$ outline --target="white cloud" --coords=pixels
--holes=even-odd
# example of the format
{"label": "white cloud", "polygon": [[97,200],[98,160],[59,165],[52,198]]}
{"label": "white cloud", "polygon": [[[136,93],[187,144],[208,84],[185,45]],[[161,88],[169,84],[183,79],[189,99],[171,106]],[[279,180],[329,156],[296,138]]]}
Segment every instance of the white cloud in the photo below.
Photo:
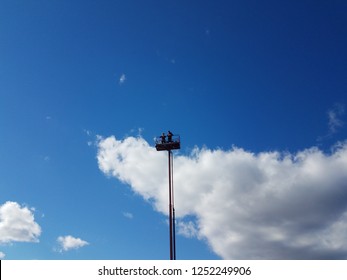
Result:
{"label": "white cloud", "polygon": [[70,235],[66,236],[61,236],[57,238],[57,240],[61,248],[60,251],[68,251],[73,249],[77,249],[84,246],[89,245],[89,243],[79,238],[76,238]]}
{"label": "white cloud", "polygon": [[196,225],[193,221],[183,222],[185,221],[178,221],[176,225],[178,229],[177,233],[182,235],[188,238],[198,237],[199,235],[199,231]]}
{"label": "white cloud", "polygon": [[92,134],[92,132],[91,131],[87,129],[83,129],[83,131],[87,136],[91,136]]}
{"label": "white cloud", "polygon": [[0,243],[23,242],[39,242],[38,238],[41,233],[41,229],[39,225],[35,222],[33,212],[34,210],[26,207],[22,207],[16,202],[7,201],[7,202],[0,206]]}
{"label": "white cloud", "polygon": [[128,212],[123,212],[123,216],[129,219],[133,219],[134,217],[132,213]]}
{"label": "white cloud", "polygon": [[[275,152],[265,152],[256,154],[237,148],[225,151],[220,149],[214,150],[197,148],[188,156],[176,155],[174,162],[175,202],[176,218],[195,217],[194,223],[179,223],[179,232],[186,236],[194,236],[207,241],[214,252],[225,259],[322,259],[347,258],[347,169],[347,142],[336,146],[331,154],[325,154],[317,148],[310,148],[294,154]],[[163,152],[158,152],[142,138],[128,137],[121,141],[112,136],[104,139],[99,137],[97,158],[100,170],[109,176],[113,176],[127,184],[145,199],[154,204],[156,210],[166,214],[168,201],[167,186],[167,155]]]}
{"label": "white cloud", "polygon": [[344,105],[338,103],[336,104],[335,104],[333,108],[328,111],[328,119],[329,131],[331,134],[336,133],[337,129],[343,126],[343,122],[341,118],[344,115],[345,111]]}
{"label": "white cloud", "polygon": [[2,252],[0,250],[0,260],[5,258],[6,255]]}
{"label": "white cloud", "polygon": [[120,76],[119,80],[119,84],[121,85],[125,83],[126,79],[126,75],[124,73]]}

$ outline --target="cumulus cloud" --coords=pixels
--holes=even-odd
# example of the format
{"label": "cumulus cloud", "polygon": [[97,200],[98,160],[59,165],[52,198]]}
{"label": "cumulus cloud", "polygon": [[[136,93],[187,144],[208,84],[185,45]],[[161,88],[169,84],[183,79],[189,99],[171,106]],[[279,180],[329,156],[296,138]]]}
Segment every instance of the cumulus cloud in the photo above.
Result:
{"label": "cumulus cloud", "polygon": [[188,238],[199,237],[199,232],[194,222],[190,220],[191,221],[185,222],[181,220],[176,224],[176,225],[178,229],[178,234],[182,235]]}
{"label": "cumulus cloud", "polygon": [[58,242],[60,246],[60,251],[68,251],[73,249],[77,249],[84,246],[89,245],[89,243],[79,238],[76,238],[70,235],[66,236],[59,236],[57,239]]}
{"label": "cumulus cloud", "polygon": [[5,258],[5,254],[2,252],[0,252],[0,260]]}
{"label": "cumulus cloud", "polygon": [[[277,152],[264,152],[256,154],[236,147],[229,150],[197,148],[189,155],[176,155],[174,160],[175,208],[178,219],[178,232],[189,237],[196,237],[206,241],[214,252],[224,259],[347,259],[347,142],[335,146],[331,153],[327,154],[314,147],[293,154]],[[129,185],[133,190],[154,205],[157,211],[167,214],[168,195],[167,190],[167,155],[163,152],[158,152],[141,137],[128,137],[120,141],[112,136],[107,138],[99,138],[97,159],[100,170],[108,176],[112,176]]]}
{"label": "cumulus cloud", "polygon": [[41,228],[35,221],[33,213],[35,209],[30,209],[26,207],[22,207],[16,202],[7,201],[7,202],[0,206],[0,243],[23,242],[38,242],[38,239],[41,233]]}

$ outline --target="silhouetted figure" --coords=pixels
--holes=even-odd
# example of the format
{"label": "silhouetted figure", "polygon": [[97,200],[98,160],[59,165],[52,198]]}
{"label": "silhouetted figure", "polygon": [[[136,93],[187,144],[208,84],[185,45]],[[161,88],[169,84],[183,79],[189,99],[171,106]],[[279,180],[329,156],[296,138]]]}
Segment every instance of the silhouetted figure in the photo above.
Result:
{"label": "silhouetted figure", "polygon": [[160,135],[161,141],[162,144],[166,143],[166,137],[164,133],[162,133],[161,137]]}
{"label": "silhouetted figure", "polygon": [[168,131],[168,136],[167,134],[168,138],[168,142],[172,142],[172,137],[173,135],[171,131]]}

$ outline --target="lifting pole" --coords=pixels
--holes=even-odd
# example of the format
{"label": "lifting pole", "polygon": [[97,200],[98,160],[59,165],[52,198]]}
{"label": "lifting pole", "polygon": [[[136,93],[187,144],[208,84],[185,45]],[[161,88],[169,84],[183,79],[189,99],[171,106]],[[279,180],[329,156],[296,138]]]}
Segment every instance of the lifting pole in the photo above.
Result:
{"label": "lifting pole", "polygon": [[176,260],[176,249],[175,226],[175,218],[174,197],[173,174],[173,157],[172,150],[180,149],[180,135],[174,135],[169,131],[170,135],[170,139],[168,133],[168,141],[166,141],[166,137],[164,133],[160,136],[155,139],[156,144],[155,146],[157,151],[163,151],[168,150],[168,166],[169,188],[169,223],[170,245],[170,260]]}
{"label": "lifting pole", "polygon": [[172,191],[171,168],[171,150],[168,150],[168,165],[169,183],[169,222],[170,240],[170,260],[173,260],[173,226],[172,219],[173,215],[172,208]]}
{"label": "lifting pole", "polygon": [[168,150],[168,159],[169,189],[169,208],[170,238],[170,260],[175,260],[176,258],[176,253],[175,234],[175,218],[174,199],[173,178],[173,161],[172,154],[171,150]]}

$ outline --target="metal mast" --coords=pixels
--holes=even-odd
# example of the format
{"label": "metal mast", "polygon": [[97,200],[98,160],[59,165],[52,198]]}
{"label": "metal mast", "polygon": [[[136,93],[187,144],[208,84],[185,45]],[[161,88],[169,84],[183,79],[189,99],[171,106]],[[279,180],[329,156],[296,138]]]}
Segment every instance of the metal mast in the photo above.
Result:
{"label": "metal mast", "polygon": [[157,151],[161,151],[168,150],[168,162],[169,196],[169,225],[170,247],[170,260],[176,260],[176,250],[175,227],[175,219],[174,196],[173,173],[173,158],[172,149],[180,149],[180,139],[179,135],[174,135],[169,131],[166,140],[166,135],[162,134],[162,136],[156,138],[156,147]]}

